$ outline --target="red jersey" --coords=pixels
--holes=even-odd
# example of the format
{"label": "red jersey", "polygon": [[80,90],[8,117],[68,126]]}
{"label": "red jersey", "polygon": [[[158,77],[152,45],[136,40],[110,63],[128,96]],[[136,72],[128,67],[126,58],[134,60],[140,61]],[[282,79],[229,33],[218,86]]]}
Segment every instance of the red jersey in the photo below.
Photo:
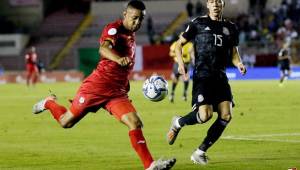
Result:
{"label": "red jersey", "polygon": [[121,19],[109,24],[103,29],[101,37],[99,39],[100,44],[107,40],[112,43],[112,52],[121,57],[131,57],[133,64],[129,66],[121,66],[117,63],[113,61],[106,59],[103,55],[101,58],[96,69],[93,72],[83,83],[81,90],[93,93],[100,95],[113,97],[115,96],[126,95],[129,90],[129,81],[128,77],[133,68],[135,56],[134,55],[136,46],[135,41],[135,36],[134,32],[126,30],[122,23]]}
{"label": "red jersey", "polygon": [[26,64],[32,64],[30,65],[36,64],[37,56],[37,54],[32,52],[30,52],[25,55]]}

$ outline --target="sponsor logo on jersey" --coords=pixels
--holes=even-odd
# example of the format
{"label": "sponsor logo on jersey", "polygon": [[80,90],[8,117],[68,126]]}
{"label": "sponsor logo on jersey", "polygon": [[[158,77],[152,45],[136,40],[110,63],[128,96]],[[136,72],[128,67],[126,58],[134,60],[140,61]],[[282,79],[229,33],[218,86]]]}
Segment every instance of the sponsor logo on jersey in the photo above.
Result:
{"label": "sponsor logo on jersey", "polygon": [[210,31],[211,30],[210,27],[207,26],[204,30],[206,31]]}
{"label": "sponsor logo on jersey", "polygon": [[228,36],[230,33],[228,28],[227,27],[223,27],[223,33]]}
{"label": "sponsor logo on jersey", "polygon": [[80,97],[79,99],[79,103],[83,104],[85,102],[85,98],[84,97]]}
{"label": "sponsor logo on jersey", "polygon": [[110,28],[108,31],[108,35],[115,35],[117,33],[117,29],[115,28]]}

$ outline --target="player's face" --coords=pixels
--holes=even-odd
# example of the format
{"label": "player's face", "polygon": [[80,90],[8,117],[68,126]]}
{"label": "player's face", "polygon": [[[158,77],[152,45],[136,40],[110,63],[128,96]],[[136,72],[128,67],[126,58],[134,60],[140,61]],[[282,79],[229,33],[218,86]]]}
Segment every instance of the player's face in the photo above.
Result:
{"label": "player's face", "polygon": [[214,18],[216,17],[218,18],[222,15],[223,7],[223,0],[207,0],[207,6],[209,13],[210,16]]}
{"label": "player's face", "polygon": [[34,52],[36,51],[35,47],[31,47],[31,52],[35,53]]}
{"label": "player's face", "polygon": [[141,10],[129,7],[130,8],[127,8],[123,15],[124,15],[124,21],[123,21],[125,28],[129,30],[134,32],[138,30],[141,26],[141,24],[144,18],[145,14],[145,10]]}

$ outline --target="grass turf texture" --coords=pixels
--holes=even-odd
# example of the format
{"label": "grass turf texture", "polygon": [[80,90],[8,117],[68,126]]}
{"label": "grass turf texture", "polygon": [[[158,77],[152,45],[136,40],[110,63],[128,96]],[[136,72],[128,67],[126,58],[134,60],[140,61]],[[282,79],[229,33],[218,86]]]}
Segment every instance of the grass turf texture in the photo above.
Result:
{"label": "grass turf texture", "polygon": [[[182,89],[182,82],[178,86],[175,97],[175,104],[171,104],[167,99],[157,103],[147,101],[142,94],[142,82],[132,82],[130,95],[144,123],[143,131],[151,151],[155,158],[176,156],[177,160],[174,170],[194,170],[198,169],[207,170],[286,170],[290,167],[300,167],[300,81],[288,81],[284,87],[280,88],[277,81],[232,81],[231,83],[236,105],[234,109],[233,119],[221,138],[208,152],[210,159],[208,166],[193,165],[190,159],[190,155],[203,139],[207,130],[216,117],[216,113],[207,124],[187,127],[182,130],[177,140],[173,146],[169,146],[165,140],[165,136],[170,124],[171,117],[176,114],[183,115],[190,111],[190,94],[188,102],[181,101]],[[9,84],[0,86],[0,169],[28,170],[49,169],[59,170],[63,169],[106,170],[142,170],[142,166],[136,154],[132,149],[129,141],[127,128],[116,120],[102,109],[95,114],[89,114],[71,129],[62,129],[47,111],[38,116],[31,113],[32,105],[44,96],[47,96],[49,88],[57,94],[61,104],[68,105],[67,99],[72,98],[80,84],[56,83],[58,84],[38,84],[36,88],[28,88],[24,85]]]}

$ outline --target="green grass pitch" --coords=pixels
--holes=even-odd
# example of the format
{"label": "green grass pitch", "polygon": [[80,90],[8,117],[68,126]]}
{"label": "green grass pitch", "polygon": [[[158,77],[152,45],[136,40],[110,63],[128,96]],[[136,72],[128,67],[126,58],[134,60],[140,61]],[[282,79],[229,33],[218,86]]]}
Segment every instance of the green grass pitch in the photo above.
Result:
{"label": "green grass pitch", "polygon": [[[278,81],[231,81],[232,88],[236,105],[233,112],[233,119],[221,138],[208,152],[209,164],[205,166],[194,165],[190,160],[190,155],[203,139],[207,130],[216,117],[216,113],[207,124],[185,127],[181,132],[176,142],[172,147],[168,145],[165,138],[172,116],[176,114],[183,115],[191,111],[190,97],[187,103],[181,100],[182,88],[182,83],[180,83],[176,92],[175,104],[171,104],[167,99],[157,103],[147,101],[143,96],[141,90],[142,82],[132,82],[130,96],[140,115],[144,124],[143,130],[150,149],[155,158],[175,156],[177,160],[174,170],[275,170],[286,170],[292,167],[300,167],[300,81],[288,81],[283,88],[278,87]],[[102,109],[94,114],[89,114],[71,129],[62,129],[47,111],[38,116],[31,113],[32,105],[44,96],[48,95],[50,89],[57,94],[61,104],[68,105],[67,99],[72,98],[80,84],[73,83],[58,83],[56,84],[38,84],[36,88],[28,88],[24,85],[11,84],[7,85],[0,85],[0,170],[61,170],[65,169],[72,170],[139,170],[143,168],[136,154],[132,149],[129,141],[127,128]]]}

